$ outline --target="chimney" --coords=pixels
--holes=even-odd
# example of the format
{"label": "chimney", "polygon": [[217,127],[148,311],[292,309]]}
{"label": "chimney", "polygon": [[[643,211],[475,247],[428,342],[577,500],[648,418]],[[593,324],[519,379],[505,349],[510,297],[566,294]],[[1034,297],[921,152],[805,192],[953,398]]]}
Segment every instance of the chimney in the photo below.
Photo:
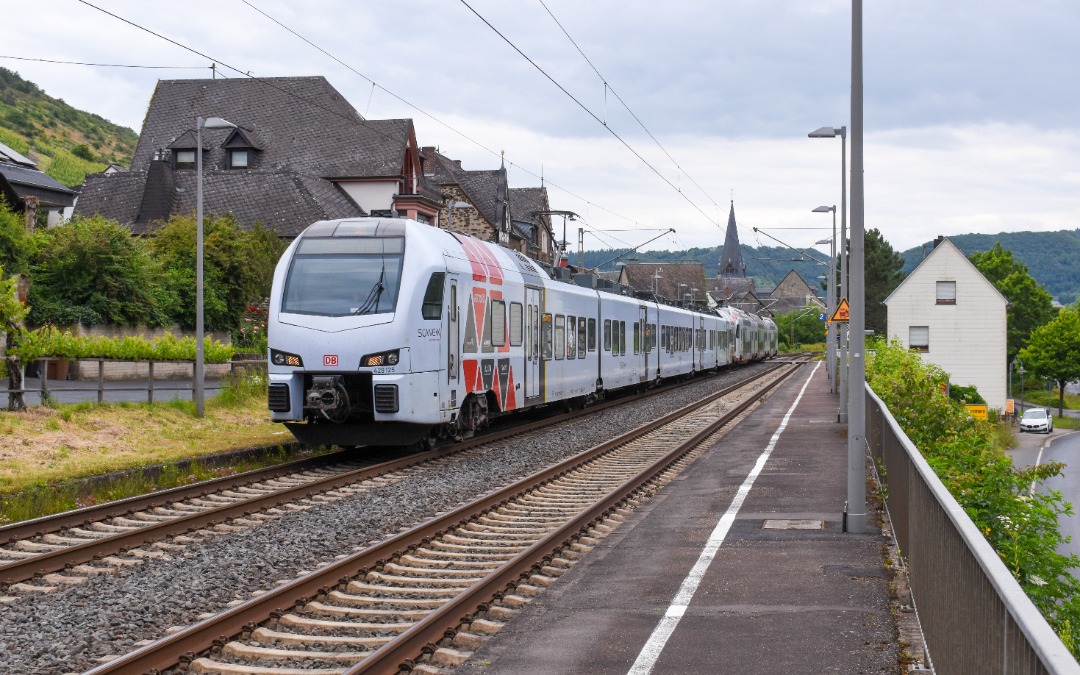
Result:
{"label": "chimney", "polygon": [[935,238],[934,243],[934,249],[938,248],[936,247],[946,238],[943,236],[939,236]]}

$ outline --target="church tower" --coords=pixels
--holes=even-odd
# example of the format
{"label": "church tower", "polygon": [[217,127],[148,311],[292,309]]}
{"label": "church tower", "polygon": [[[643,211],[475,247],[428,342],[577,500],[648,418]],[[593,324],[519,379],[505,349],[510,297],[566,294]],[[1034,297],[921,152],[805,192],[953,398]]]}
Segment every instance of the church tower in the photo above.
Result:
{"label": "church tower", "polygon": [[745,264],[742,256],[734,213],[734,205],[732,200],[728,221],[725,240],[718,266],[717,277],[722,278],[745,278]]}

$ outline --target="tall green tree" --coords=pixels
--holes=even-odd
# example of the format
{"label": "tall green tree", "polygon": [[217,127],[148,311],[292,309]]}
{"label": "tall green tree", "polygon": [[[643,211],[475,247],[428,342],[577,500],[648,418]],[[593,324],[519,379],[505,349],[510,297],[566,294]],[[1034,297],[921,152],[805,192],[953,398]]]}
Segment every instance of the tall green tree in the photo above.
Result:
{"label": "tall green tree", "polygon": [[1053,379],[1059,384],[1059,416],[1063,415],[1065,383],[1080,378],[1080,304],[1076,304],[1060,312],[1056,318],[1038,327],[1031,333],[1027,346],[1020,350],[1019,357],[1026,369],[1038,376]]}
{"label": "tall green tree", "polygon": [[65,326],[80,323],[86,325],[105,324],[162,326],[167,319],[161,311],[157,296],[160,289],[159,269],[150,256],[144,241],[132,237],[129,231],[114,221],[95,216],[91,218],[78,218],[54,228],[37,231],[30,271],[31,281],[29,299],[31,310],[26,322],[34,326],[49,324]]}
{"label": "tall green tree", "polygon": [[1006,249],[997,242],[989,251],[973,253],[969,259],[1009,302],[1007,310],[1007,361],[1011,362],[1028,342],[1033,330],[1053,319],[1055,315],[1051,295],[1030,275],[1026,266],[1014,259],[1012,251]]}
{"label": "tall green tree", "polygon": [[883,302],[902,281],[905,275],[902,270],[904,263],[903,256],[894,250],[877,228],[866,230],[864,237],[864,280],[865,302],[865,328],[873,331],[878,335],[885,335],[887,331],[887,309]]}
{"label": "tall green tree", "polygon": [[[232,214],[204,219],[204,322],[207,330],[232,331],[237,329],[248,306],[269,296],[275,264],[287,246],[272,231],[258,224],[251,228],[241,230]],[[152,235],[150,247],[163,272],[166,285],[176,301],[169,311],[173,321],[186,328],[194,327],[196,279],[196,252],[197,222],[191,216],[174,216]]]}

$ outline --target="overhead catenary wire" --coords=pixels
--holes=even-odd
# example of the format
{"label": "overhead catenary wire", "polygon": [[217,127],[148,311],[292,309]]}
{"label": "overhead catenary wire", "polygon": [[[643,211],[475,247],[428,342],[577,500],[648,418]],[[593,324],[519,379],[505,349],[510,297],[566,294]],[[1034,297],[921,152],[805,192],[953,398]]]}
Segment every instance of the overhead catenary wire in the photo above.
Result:
{"label": "overhead catenary wire", "polygon": [[[250,71],[246,71],[220,59],[216,59],[194,48],[94,4],[88,0],[77,0],[82,4],[185,50],[211,61],[232,71],[238,75],[262,83],[288,96],[319,109],[352,124],[362,124],[385,138],[392,139],[387,134],[367,125],[367,120],[357,114],[355,118],[347,116],[277,85],[271,80],[252,75]],[[352,71],[378,88],[408,106],[491,154],[502,157],[502,153],[498,153],[445,122],[378,84],[372,79],[360,73],[253,5],[246,3],[254,9]],[[629,223],[643,227],[648,227],[639,221],[590,200],[565,187],[559,185],[522,165],[507,159],[507,164],[582,202],[588,207],[594,207],[610,215]],[[220,68],[216,72],[222,74]]]}
{"label": "overhead catenary wire", "polygon": [[[376,83],[374,79],[364,74],[265,11],[257,7],[248,0],[242,0],[246,5],[280,27],[363,79],[371,83],[372,87],[368,105],[370,109],[370,98],[376,88],[384,92],[403,104],[428,118],[492,155],[504,159],[502,151],[496,151],[385,87]],[[509,159],[505,159],[507,164],[540,181],[542,185],[548,185],[586,204],[597,208],[612,216],[637,225],[645,225],[637,220],[595,203],[567,188],[553,182],[545,176],[542,168],[539,173]]]}
{"label": "overhead catenary wire", "polygon": [[67,65],[74,65],[98,67],[128,68],[137,69],[158,69],[179,70],[188,69],[193,70],[212,69],[214,66],[163,66],[149,65],[100,63],[76,61],[25,57],[10,55],[0,55],[0,59],[4,59]]}
{"label": "overhead catenary wire", "polygon": [[675,191],[710,222],[719,227],[720,223],[711,217],[695,202],[666,177],[602,119],[586,106],[533,60],[465,0],[458,0],[515,51],[554,85],[621,143],[648,168]]}
{"label": "overhead catenary wire", "polygon": [[[609,91],[638,124],[682,174],[718,209],[720,209],[720,205],[712,197],[679,163],[647,127],[644,123],[615,90],[607,79],[601,73],[558,19],[543,0],[537,0],[570,42],[602,82],[604,86],[605,120],[607,119],[606,111],[607,95]],[[719,225],[719,214],[714,222]]]}

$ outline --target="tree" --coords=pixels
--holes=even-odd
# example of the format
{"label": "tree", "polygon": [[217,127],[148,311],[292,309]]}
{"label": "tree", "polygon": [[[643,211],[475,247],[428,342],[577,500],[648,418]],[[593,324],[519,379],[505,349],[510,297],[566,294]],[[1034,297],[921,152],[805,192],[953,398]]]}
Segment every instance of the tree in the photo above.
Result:
{"label": "tree", "polygon": [[1014,260],[1012,251],[1003,248],[999,242],[991,250],[972,254],[969,259],[1009,302],[1007,310],[1007,362],[1011,362],[1028,342],[1033,330],[1055,318],[1051,295],[1030,275],[1026,266],[1021,262]]}
{"label": "tree", "polygon": [[887,331],[887,309],[883,302],[896,288],[905,277],[902,270],[904,263],[903,256],[896,252],[875,227],[865,232],[864,245],[865,328],[874,330],[876,335],[884,335]]}
{"label": "tree", "polygon": [[[268,297],[276,264],[286,245],[270,230],[258,224],[248,229],[241,229],[232,215],[204,218],[204,323],[208,330],[238,330],[248,307]],[[193,328],[195,309],[196,245],[197,221],[189,216],[174,216],[155,232],[150,242],[151,250],[164,272],[165,283],[176,301],[170,309],[172,320],[186,328]]]}
{"label": "tree", "polygon": [[777,316],[775,320],[777,325],[779,341],[789,349],[793,348],[794,344],[811,343],[820,343],[824,341],[824,330],[825,324],[818,320],[818,314],[824,312],[815,303],[786,314]]}
{"label": "tree", "polygon": [[1061,311],[1055,319],[1035,329],[1031,334],[1027,346],[1020,350],[1019,356],[1026,369],[1038,376],[1050,378],[1058,382],[1059,392],[1059,417],[1063,415],[1065,383],[1080,378],[1080,304],[1076,304],[1065,310]]}
{"label": "tree", "polygon": [[28,324],[36,326],[49,324],[66,326],[81,323],[85,325],[100,324],[161,326],[167,322],[158,300],[161,286],[159,269],[149,255],[144,241],[132,237],[129,231],[114,221],[95,216],[91,218],[77,218],[58,227],[39,231],[34,235],[36,246],[30,269],[31,279]]}

